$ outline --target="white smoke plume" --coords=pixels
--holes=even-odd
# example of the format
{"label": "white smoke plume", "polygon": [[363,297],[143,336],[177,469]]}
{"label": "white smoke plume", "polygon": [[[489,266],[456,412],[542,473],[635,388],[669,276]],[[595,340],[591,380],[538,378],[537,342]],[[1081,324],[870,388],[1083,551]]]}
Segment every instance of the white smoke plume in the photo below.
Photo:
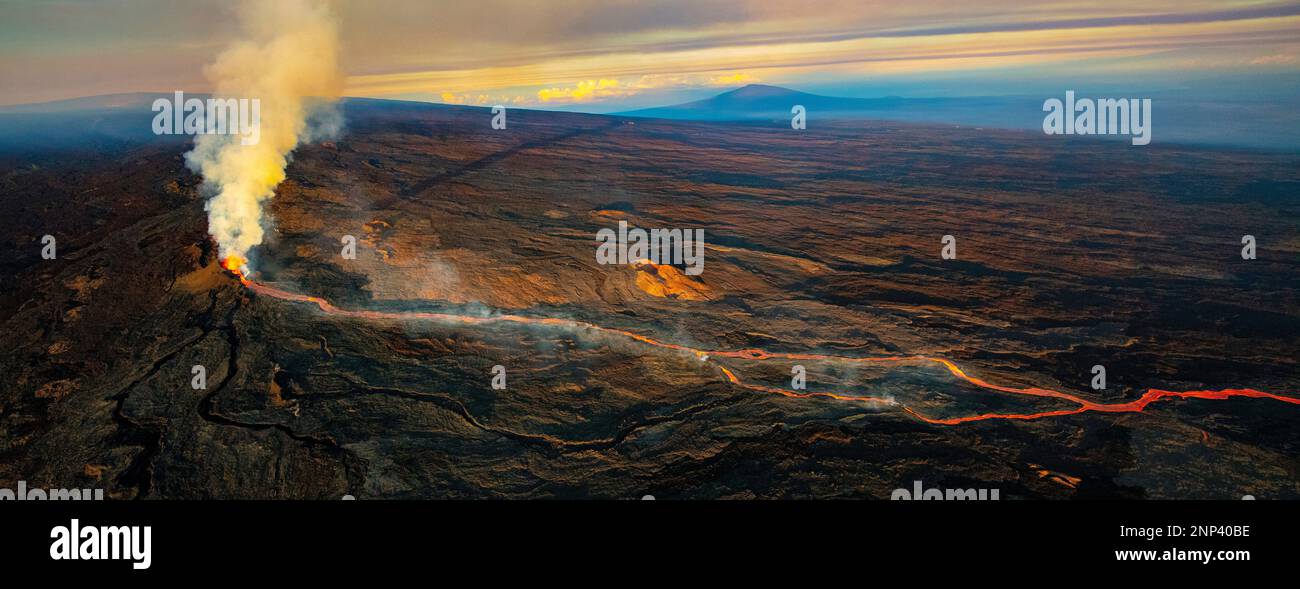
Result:
{"label": "white smoke plume", "polygon": [[198,136],[194,149],[185,155],[190,168],[204,177],[203,193],[211,195],[206,207],[209,217],[209,230],[219,245],[219,256],[234,268],[245,265],[250,249],[263,241],[263,202],[273,197],[276,186],[284,179],[291,152],[301,143],[337,132],[342,123],[333,99],[339,96],[343,83],[338,64],[338,26],[329,4],[323,0],[245,0],[237,7],[243,35],[227,47],[205,71],[214,87],[214,98],[256,99],[260,101],[260,140],[253,145],[243,145],[239,136],[211,134]]}

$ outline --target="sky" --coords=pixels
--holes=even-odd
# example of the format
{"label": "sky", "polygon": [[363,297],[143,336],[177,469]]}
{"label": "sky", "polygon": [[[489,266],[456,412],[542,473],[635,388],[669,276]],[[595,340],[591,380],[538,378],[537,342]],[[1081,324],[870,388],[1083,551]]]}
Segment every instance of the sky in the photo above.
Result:
{"label": "sky", "polygon": [[[342,38],[347,96],[607,112],[693,100],[753,82],[840,96],[978,96],[1020,94],[1059,94],[1063,88],[1143,92],[1192,90],[1209,94],[1232,90],[1296,96],[1300,67],[1300,2],[1217,0],[1038,1],[1022,0],[464,0],[335,1]],[[0,105],[126,92],[204,91],[210,88],[203,70],[236,34],[235,2],[204,0],[0,0]]]}

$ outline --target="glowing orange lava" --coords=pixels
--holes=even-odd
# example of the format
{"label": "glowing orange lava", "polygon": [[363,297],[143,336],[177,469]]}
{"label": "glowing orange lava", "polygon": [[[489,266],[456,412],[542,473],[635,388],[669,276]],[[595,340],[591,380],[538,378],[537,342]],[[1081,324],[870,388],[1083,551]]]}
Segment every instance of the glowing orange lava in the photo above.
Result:
{"label": "glowing orange lava", "polygon": [[233,274],[246,286],[252,286],[252,282],[246,277],[245,273],[247,261],[246,259],[236,255],[233,255],[219,261],[222,267]]}
{"label": "glowing orange lava", "polygon": [[589,330],[631,339],[654,347],[690,353],[703,362],[709,362],[711,356],[756,361],[771,359],[877,364],[939,364],[955,377],[983,389],[1014,395],[1060,399],[1076,404],[1075,408],[1020,414],[985,414],[948,418],[928,417],[890,398],[847,395],[838,393],[797,391],[746,383],[730,369],[715,362],[727,382],[752,390],[795,398],[820,398],[838,401],[897,407],[919,420],[935,425],[954,425],[987,420],[1029,420],[1090,412],[1113,413],[1142,413],[1151,403],[1169,398],[1223,400],[1235,397],[1270,399],[1300,406],[1300,398],[1250,389],[1175,391],[1148,389],[1138,400],[1113,404],[1097,403],[1069,393],[1035,387],[1021,388],[998,385],[968,374],[953,362],[943,358],[927,356],[852,357],[803,353],[785,353],[754,349],[732,351],[704,350],[661,341],[636,333],[575,320],[505,314],[478,316],[431,312],[393,312],[341,309],[323,299],[286,291],[247,279],[242,272],[227,265],[229,259],[222,264],[235,273],[246,286],[256,293],[281,300],[312,304],[328,315],[371,320],[425,320],[461,324],[509,323],[558,326],[576,330]]}

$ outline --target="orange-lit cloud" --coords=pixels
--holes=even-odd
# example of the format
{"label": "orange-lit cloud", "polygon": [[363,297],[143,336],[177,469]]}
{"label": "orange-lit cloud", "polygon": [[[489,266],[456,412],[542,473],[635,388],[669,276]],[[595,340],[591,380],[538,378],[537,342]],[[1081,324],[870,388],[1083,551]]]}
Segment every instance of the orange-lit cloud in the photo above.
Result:
{"label": "orange-lit cloud", "polygon": [[[738,72],[712,75],[691,74],[685,75],[651,74],[628,78],[624,80],[609,78],[582,80],[568,86],[543,88],[536,92],[536,98],[539,103],[557,103],[562,104],[579,103],[603,99],[629,97],[650,90],[673,89],[731,87],[760,82],[760,78],[750,74]],[[516,97],[515,103],[527,103],[526,97]]]}
{"label": "orange-lit cloud", "polygon": [[627,95],[628,90],[620,87],[619,81],[615,79],[607,79],[603,78],[598,80],[583,80],[572,86],[547,88],[537,91],[537,99],[543,103],[558,101],[569,102],[582,102],[591,100],[595,98],[602,98]]}

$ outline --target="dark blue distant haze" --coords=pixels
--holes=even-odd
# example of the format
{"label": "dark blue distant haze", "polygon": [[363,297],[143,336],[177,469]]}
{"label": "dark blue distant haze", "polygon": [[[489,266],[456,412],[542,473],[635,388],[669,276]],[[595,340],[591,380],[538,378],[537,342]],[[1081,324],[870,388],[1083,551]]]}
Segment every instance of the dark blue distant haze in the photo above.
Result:
{"label": "dark blue distant haze", "polygon": [[1295,100],[1286,100],[1273,95],[1256,96],[1237,87],[1242,98],[1200,98],[1183,91],[1171,90],[1129,95],[1113,92],[1090,92],[1085,88],[1062,87],[1057,94],[915,98],[892,96],[877,98],[850,98],[819,95],[773,86],[755,84],[720,94],[711,98],[676,105],[627,111],[616,114],[639,117],[707,121],[789,121],[793,104],[807,108],[809,125],[814,126],[817,120],[852,119],[934,123],[1041,131],[1044,115],[1042,104],[1048,98],[1064,99],[1066,89],[1074,89],[1078,98],[1152,98],[1153,144],[1166,143],[1247,147],[1273,150],[1300,151],[1300,121]]}
{"label": "dark blue distant haze", "polygon": [[[1226,80],[1211,87],[1200,87],[1194,92],[1179,89],[1130,94],[1102,89],[1060,87],[1059,91],[1031,95],[861,98],[826,96],[767,85],[750,85],[705,99],[676,105],[613,113],[622,116],[704,121],[767,121],[788,126],[791,107],[797,103],[807,108],[810,129],[820,122],[838,119],[894,121],[1026,130],[1040,134],[1044,115],[1041,104],[1048,98],[1063,99],[1066,89],[1074,89],[1079,98],[1151,98],[1153,102],[1153,146],[1161,143],[1233,147],[1300,152],[1300,101],[1287,85],[1267,86]],[[192,141],[191,136],[153,136],[150,123],[154,115],[149,106],[156,97],[171,98],[171,93],[136,93],[91,97],[28,105],[0,106],[0,154],[114,144],[127,145],[158,141]],[[373,109],[425,107],[478,109],[378,99],[346,99],[347,108]],[[1071,140],[1058,135],[1052,140]]]}

